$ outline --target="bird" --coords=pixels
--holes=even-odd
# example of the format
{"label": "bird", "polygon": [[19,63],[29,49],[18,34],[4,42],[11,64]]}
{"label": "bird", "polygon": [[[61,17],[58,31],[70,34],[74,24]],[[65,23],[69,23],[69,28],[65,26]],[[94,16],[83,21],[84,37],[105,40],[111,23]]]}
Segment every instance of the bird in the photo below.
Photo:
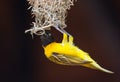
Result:
{"label": "bird", "polygon": [[82,50],[74,44],[73,39],[74,41],[74,37],[71,35],[69,35],[65,33],[63,33],[63,37],[62,42],[56,42],[53,37],[51,33],[47,31],[48,32],[46,32],[42,35],[40,37],[43,49],[44,49],[44,53],[47,58],[51,61],[57,64],[63,65],[74,66],[82,66],[93,69],[102,71],[108,73],[112,74],[115,73],[102,67],[94,60],[92,59],[88,53]]}

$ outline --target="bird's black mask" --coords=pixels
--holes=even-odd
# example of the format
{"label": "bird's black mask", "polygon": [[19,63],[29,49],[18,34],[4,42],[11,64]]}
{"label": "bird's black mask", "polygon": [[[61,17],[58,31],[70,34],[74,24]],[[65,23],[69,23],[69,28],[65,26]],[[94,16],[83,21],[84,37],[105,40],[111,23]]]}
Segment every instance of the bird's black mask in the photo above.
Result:
{"label": "bird's black mask", "polygon": [[45,31],[45,34],[44,34],[40,36],[41,40],[43,46],[46,46],[54,41],[54,38],[53,38],[51,33],[49,31]]}

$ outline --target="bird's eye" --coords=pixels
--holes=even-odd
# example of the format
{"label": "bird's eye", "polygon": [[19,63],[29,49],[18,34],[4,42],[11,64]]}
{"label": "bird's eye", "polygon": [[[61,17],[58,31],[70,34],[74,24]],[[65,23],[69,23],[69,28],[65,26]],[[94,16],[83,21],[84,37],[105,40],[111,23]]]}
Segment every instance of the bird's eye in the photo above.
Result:
{"label": "bird's eye", "polygon": [[51,33],[49,33],[48,36],[51,36]]}

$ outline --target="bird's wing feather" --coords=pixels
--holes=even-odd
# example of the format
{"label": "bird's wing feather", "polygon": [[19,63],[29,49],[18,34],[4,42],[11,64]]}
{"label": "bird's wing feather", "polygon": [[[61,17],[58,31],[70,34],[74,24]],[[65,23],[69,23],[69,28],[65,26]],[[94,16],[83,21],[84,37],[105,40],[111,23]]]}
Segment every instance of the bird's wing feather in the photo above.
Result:
{"label": "bird's wing feather", "polygon": [[78,57],[65,55],[66,54],[53,53],[51,57],[49,59],[54,62],[59,64],[66,65],[77,65],[84,64],[91,63],[91,61],[83,60],[79,58]]}

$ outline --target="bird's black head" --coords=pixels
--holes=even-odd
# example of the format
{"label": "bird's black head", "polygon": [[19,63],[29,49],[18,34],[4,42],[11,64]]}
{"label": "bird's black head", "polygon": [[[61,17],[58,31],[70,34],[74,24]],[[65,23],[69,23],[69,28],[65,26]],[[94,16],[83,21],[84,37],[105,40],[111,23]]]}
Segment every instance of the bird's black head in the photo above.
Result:
{"label": "bird's black head", "polygon": [[46,31],[44,32],[46,33],[40,36],[41,40],[43,46],[46,46],[51,43],[55,41],[54,40],[50,32]]}

